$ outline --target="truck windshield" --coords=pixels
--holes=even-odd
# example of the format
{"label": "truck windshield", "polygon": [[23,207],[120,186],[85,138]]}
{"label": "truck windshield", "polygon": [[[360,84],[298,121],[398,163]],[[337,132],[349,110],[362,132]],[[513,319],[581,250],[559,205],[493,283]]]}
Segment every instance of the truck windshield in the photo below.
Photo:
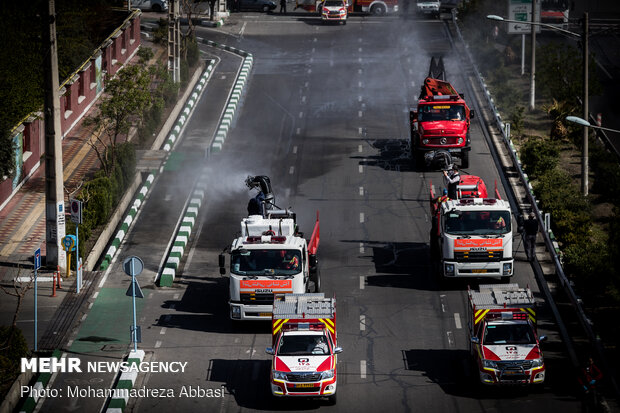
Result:
{"label": "truck windshield", "polygon": [[325,335],[283,335],[280,340],[280,341],[277,353],[280,356],[307,355],[326,355],[330,354],[327,338]]}
{"label": "truck windshield", "polygon": [[444,121],[451,120],[456,121],[465,120],[465,109],[463,105],[437,104],[433,104],[431,105],[420,105],[418,111],[418,119],[420,122],[437,121]]}
{"label": "truck windshield", "polygon": [[327,0],[324,2],[324,6],[327,7],[344,7],[344,5],[343,1],[339,0]]}
{"label": "truck windshield", "polygon": [[232,251],[231,258],[231,272],[240,275],[250,275],[287,276],[296,274],[300,272],[302,268],[301,251],[290,249],[259,249],[255,250],[243,249]]}
{"label": "truck windshield", "polygon": [[446,214],[445,225],[446,233],[456,235],[500,235],[508,233],[511,231],[510,211],[451,211]]}
{"label": "truck windshield", "polygon": [[483,344],[487,345],[500,344],[535,344],[535,339],[534,332],[528,323],[515,323],[499,324],[487,325],[484,334]]}

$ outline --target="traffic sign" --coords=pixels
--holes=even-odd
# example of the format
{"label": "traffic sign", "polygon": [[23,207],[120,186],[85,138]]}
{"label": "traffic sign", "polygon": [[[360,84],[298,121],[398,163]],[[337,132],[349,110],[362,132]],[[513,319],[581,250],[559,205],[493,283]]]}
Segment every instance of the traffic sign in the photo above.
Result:
{"label": "traffic sign", "polygon": [[82,202],[78,200],[74,199],[73,198],[70,202],[71,221],[77,224],[82,224]]}
{"label": "traffic sign", "polygon": [[123,268],[125,273],[130,276],[135,276],[139,275],[142,271],[144,267],[143,261],[139,257],[135,256],[132,256],[125,259],[123,263]]}
{"label": "traffic sign", "polygon": [[132,284],[128,285],[130,286],[126,292],[126,296],[133,297],[134,295],[134,286],[133,284],[135,284],[135,297],[138,298],[144,298],[143,292],[142,291],[137,281],[134,280]]}
{"label": "traffic sign", "polygon": [[41,267],[41,250],[39,247],[34,253],[34,269],[37,270]]}
{"label": "traffic sign", "polygon": [[76,239],[75,235],[66,235],[62,240],[66,252],[71,252],[75,250],[76,244]]}

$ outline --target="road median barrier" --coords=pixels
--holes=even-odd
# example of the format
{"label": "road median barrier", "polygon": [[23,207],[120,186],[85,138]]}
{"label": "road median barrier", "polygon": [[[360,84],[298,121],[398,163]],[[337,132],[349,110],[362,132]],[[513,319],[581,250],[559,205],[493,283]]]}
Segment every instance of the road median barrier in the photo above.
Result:
{"label": "road median barrier", "polygon": [[[138,212],[148,194],[155,179],[158,173],[162,171],[165,165],[165,160],[163,164],[158,170],[151,171],[137,194],[133,203],[126,217],[111,243],[100,265],[99,269],[103,271],[107,270],[119,248],[131,225],[135,219]],[[162,147],[162,150],[169,152],[173,149],[179,138],[187,122],[206,86],[207,82],[211,76],[215,66],[214,61],[210,61],[194,87],[194,91],[185,102],[185,106],[177,118]]]}

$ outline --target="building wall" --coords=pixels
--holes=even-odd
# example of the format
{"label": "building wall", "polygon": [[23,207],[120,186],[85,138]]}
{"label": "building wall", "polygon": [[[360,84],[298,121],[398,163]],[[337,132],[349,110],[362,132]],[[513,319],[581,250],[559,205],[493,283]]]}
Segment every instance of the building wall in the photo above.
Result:
{"label": "building wall", "polygon": [[[114,76],[135,53],[140,45],[140,13],[138,12],[114,32],[86,62],[63,83],[60,92],[61,128],[63,139],[96,102],[104,87],[106,71],[108,76]],[[40,161],[44,153],[44,128],[43,115],[39,113],[29,117],[27,121],[15,128],[12,139],[21,134],[21,147],[15,156],[21,156],[22,164],[19,177],[15,183],[13,179],[0,179],[0,210],[19,188],[40,165]]]}

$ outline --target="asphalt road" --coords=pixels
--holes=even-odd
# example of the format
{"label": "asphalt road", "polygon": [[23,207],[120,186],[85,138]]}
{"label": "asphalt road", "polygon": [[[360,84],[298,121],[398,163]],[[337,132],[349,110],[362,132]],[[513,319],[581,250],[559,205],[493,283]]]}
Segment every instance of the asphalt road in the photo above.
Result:
{"label": "asphalt road", "polygon": [[[575,396],[575,385],[553,323],[544,304],[539,311],[540,333],[551,336],[544,349],[549,377],[543,388],[528,392],[518,388],[500,392],[479,388],[475,371],[470,364],[467,334],[466,282],[442,285],[430,275],[428,239],[429,230],[428,185],[441,183],[441,173],[414,170],[408,158],[408,108],[418,93],[432,55],[444,54],[450,81],[472,99],[442,22],[353,16],[346,25],[323,26],[314,16],[235,15],[227,25],[218,30],[202,29],[200,35],[253,53],[254,64],[243,103],[221,152],[207,161],[199,157],[210,137],[213,115],[219,113],[206,92],[198,105],[175,156],[181,157],[177,170],[162,174],[119,256],[140,255],[147,269],[140,281],[145,293],[139,316],[143,337],[140,347],[148,352],[150,361],[188,361],[184,374],[151,373],[139,378],[136,387],[172,388],[178,395],[182,388],[225,389],[224,397],[140,398],[129,403],[134,411],[196,411],[223,412],[289,410],[375,411],[508,412],[579,411],[581,406]],[[273,401],[268,388],[270,361],[264,350],[270,343],[270,323],[232,323],[228,318],[228,279],[219,275],[216,257],[235,235],[251,194],[243,183],[246,175],[270,175],[278,205],[295,209],[301,229],[309,235],[318,209],[321,221],[320,265],[324,292],[337,297],[339,344],[345,349],[338,359],[338,406],[332,407],[319,400]],[[169,238],[167,231],[178,217],[196,174],[205,166],[209,181],[206,201],[179,277],[172,288],[153,288],[151,281]],[[470,173],[481,176],[487,183],[500,182],[479,122],[473,122]],[[540,293],[520,245],[517,252],[515,281]],[[103,289],[126,289],[129,284],[117,261],[109,275]],[[224,57],[213,81],[222,88],[234,75],[234,62]],[[116,319],[109,319],[106,328],[128,331],[128,326]]]}
{"label": "asphalt road", "polygon": [[[467,90],[441,22],[351,17],[347,25],[322,26],[316,18],[301,16],[272,16],[242,15],[221,30],[229,35],[215,39],[253,53],[255,61],[245,100],[221,153],[207,162],[211,179],[204,214],[184,266],[179,298],[168,321],[153,328],[166,328],[154,355],[158,360],[191,360],[189,371],[171,381],[169,375],[151,374],[143,384],[148,387],[173,386],[177,391],[188,385],[227,389],[224,398],[139,399],[136,410],[203,409],[210,411],[300,410],[328,409],[346,411],[544,411],[552,408],[575,412],[581,407],[572,395],[573,383],[562,366],[567,364],[549,315],[541,308],[541,333],[551,337],[546,350],[550,378],[543,389],[531,393],[479,391],[468,357],[465,282],[442,288],[430,275],[428,260],[428,184],[440,182],[440,173],[413,170],[408,159],[407,109],[417,94],[431,55],[445,54],[449,76],[459,90]],[[268,390],[269,359],[263,349],[270,345],[269,323],[231,323],[227,318],[227,279],[218,275],[217,255],[232,239],[251,195],[242,183],[246,175],[265,174],[271,177],[278,205],[295,209],[302,229],[310,232],[317,209],[321,218],[321,242],[319,253],[324,292],[337,296],[339,341],[346,351],[339,357],[339,400],[336,408],[319,401],[273,401]],[[472,172],[491,183],[499,178],[478,123],[473,128]],[[516,281],[538,289],[520,246],[516,268]]]}

